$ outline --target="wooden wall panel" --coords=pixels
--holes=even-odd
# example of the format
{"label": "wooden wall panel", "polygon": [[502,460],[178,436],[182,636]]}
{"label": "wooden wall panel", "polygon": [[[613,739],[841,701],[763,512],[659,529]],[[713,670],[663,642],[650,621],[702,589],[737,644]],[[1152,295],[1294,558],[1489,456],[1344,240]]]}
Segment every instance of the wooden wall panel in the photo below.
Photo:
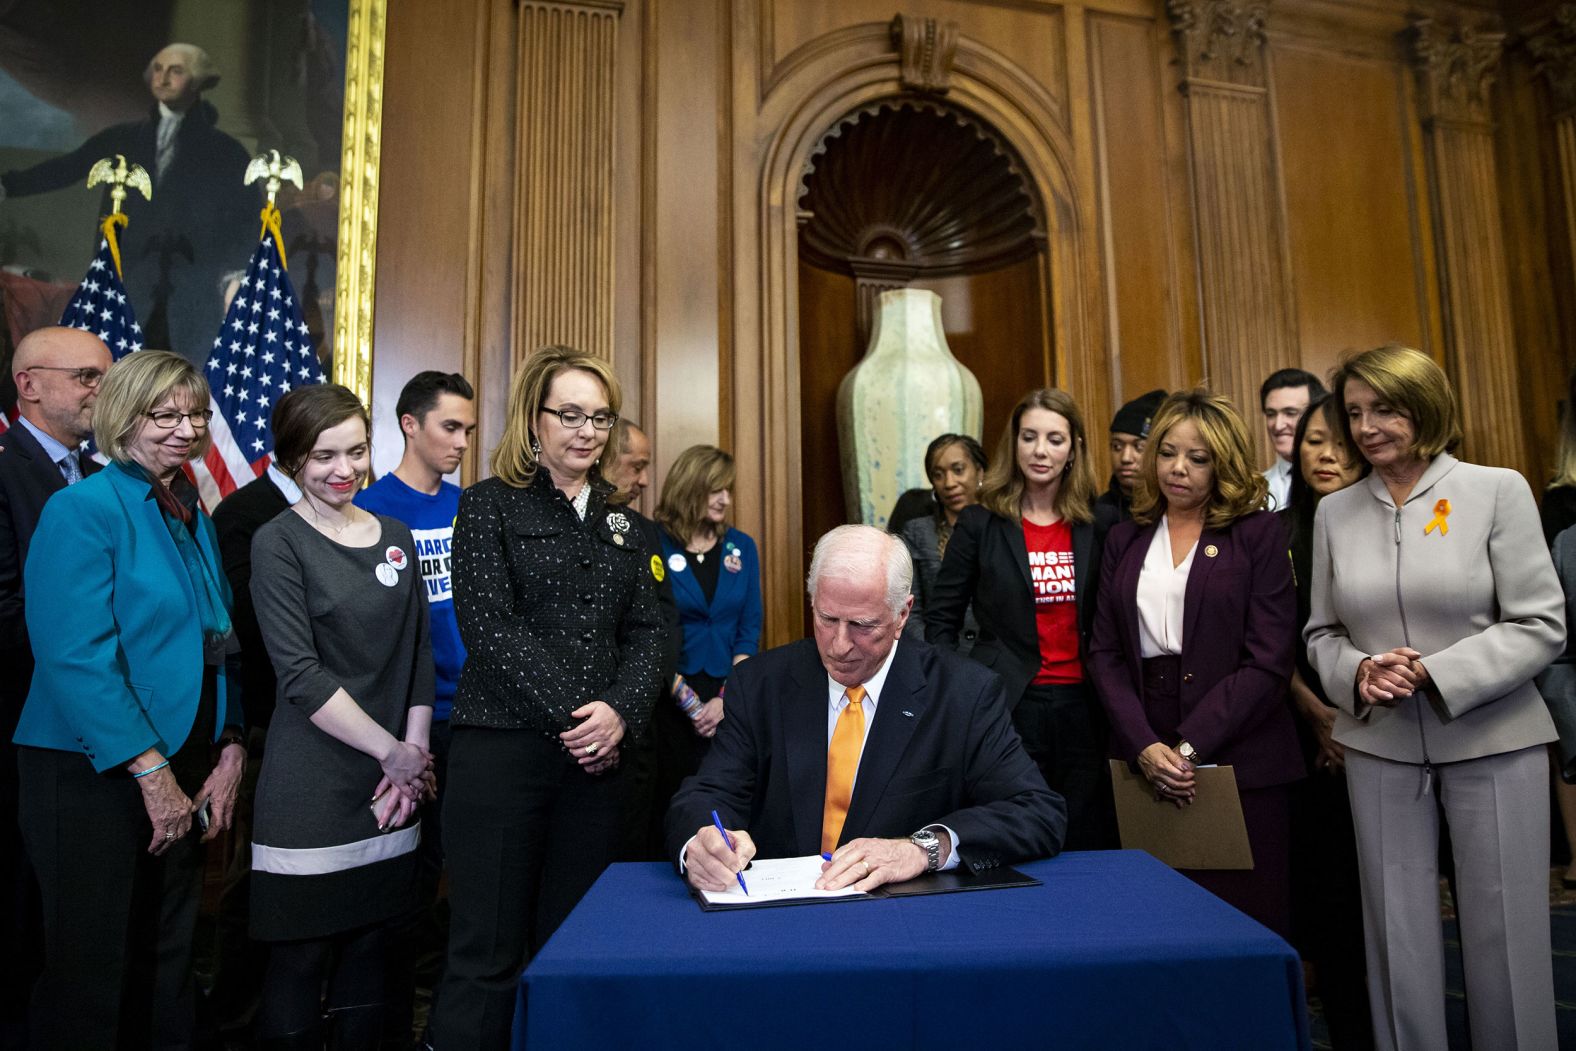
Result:
{"label": "wooden wall panel", "polygon": [[463,338],[469,321],[467,288],[473,121],[472,84],[477,21],[487,6],[486,0],[455,0],[442,6],[394,4],[389,11],[386,40],[383,145],[374,324],[373,408],[374,468],[381,475],[396,466],[404,448],[393,410],[401,387],[414,373],[430,367],[458,371],[464,367]]}
{"label": "wooden wall panel", "polygon": [[[1185,364],[1180,306],[1191,290],[1177,278],[1175,194],[1168,180],[1168,140],[1164,103],[1176,94],[1157,44],[1169,44],[1154,21],[1093,15],[1088,19],[1091,69],[1090,104],[1093,114],[1106,301],[1110,331],[1109,370],[1114,405],[1156,387],[1179,388],[1200,378]],[[1107,420],[1090,420],[1088,425],[1098,433]]]}
{"label": "wooden wall panel", "polygon": [[525,352],[549,344],[564,344],[611,361],[614,347],[614,223],[615,98],[620,74],[617,43],[619,14],[617,7],[529,0],[521,4],[517,30],[518,75],[516,92],[519,135],[516,141],[518,171],[514,268],[519,284],[515,321],[516,343]]}
{"label": "wooden wall panel", "polygon": [[962,32],[1020,66],[1058,99],[1066,99],[1066,66],[1062,4],[996,4],[965,0],[840,0],[836,3],[806,2],[802,0],[761,0],[767,35],[763,42],[763,63],[769,71],[768,83],[777,79],[779,65],[802,58],[794,52],[822,45],[826,34],[863,23],[889,24],[895,14],[957,22]]}
{"label": "wooden wall panel", "polygon": [[1403,107],[1405,73],[1399,64],[1329,52],[1287,48],[1275,51],[1273,67],[1277,120],[1297,309],[1297,358],[1291,362],[1324,377],[1342,352],[1396,341],[1426,349],[1430,342],[1425,285],[1416,239],[1425,216],[1418,216]]}
{"label": "wooden wall panel", "polygon": [[646,366],[653,386],[645,401],[655,445],[655,486],[659,488],[668,466],[685,447],[700,443],[731,445],[721,419],[723,334],[721,251],[722,146],[726,132],[721,71],[727,64],[718,27],[726,21],[718,0],[656,0],[649,7],[645,104],[647,115],[648,221],[645,225],[642,274],[647,290],[645,321]]}

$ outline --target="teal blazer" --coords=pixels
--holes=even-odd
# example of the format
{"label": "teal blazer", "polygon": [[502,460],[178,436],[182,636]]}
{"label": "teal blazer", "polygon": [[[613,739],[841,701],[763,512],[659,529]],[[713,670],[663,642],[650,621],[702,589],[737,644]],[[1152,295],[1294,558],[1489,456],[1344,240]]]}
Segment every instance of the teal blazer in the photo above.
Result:
{"label": "teal blazer", "polygon": [[[25,567],[25,615],[37,666],[13,741],[19,745],[82,753],[100,773],[123,765],[152,746],[170,756],[185,742],[195,720],[204,669],[203,636],[194,589],[146,478],[137,467],[115,464],[51,496],[44,506]],[[223,591],[227,608],[231,601],[212,520],[199,510],[196,537]],[[218,678],[215,740],[225,726],[242,723],[238,695],[222,673]]]}

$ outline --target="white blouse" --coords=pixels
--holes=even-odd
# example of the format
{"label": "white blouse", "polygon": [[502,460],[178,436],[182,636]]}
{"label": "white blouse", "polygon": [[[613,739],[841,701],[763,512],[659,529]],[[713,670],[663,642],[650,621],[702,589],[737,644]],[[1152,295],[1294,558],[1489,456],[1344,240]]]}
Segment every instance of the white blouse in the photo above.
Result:
{"label": "white blouse", "polygon": [[1144,560],[1137,585],[1137,602],[1139,618],[1141,657],[1145,659],[1165,655],[1180,655],[1183,643],[1183,625],[1186,587],[1198,545],[1196,541],[1181,563],[1173,567],[1173,553],[1166,516],[1162,516]]}

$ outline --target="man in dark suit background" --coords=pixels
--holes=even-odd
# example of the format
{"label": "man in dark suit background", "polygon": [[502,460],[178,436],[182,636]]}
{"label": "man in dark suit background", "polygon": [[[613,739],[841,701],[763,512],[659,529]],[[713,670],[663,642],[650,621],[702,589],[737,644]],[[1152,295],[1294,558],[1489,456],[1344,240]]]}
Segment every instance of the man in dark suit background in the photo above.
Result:
{"label": "man in dark suit background", "polygon": [[97,463],[79,453],[80,444],[92,435],[92,411],[101,381],[111,364],[111,353],[95,335],[74,329],[50,327],[33,331],[19,343],[12,364],[21,417],[0,438],[0,668],[0,730],[6,751],[0,763],[0,904],[3,914],[0,942],[8,947],[0,961],[0,1047],[26,1047],[26,1013],[30,989],[42,961],[42,939],[37,888],[23,850],[17,822],[17,772],[15,747],[10,743],[32,680],[33,660],[25,619],[22,571],[42,508],[51,495],[98,469]]}
{"label": "man in dark suit background", "polygon": [[[687,780],[670,805],[666,845],[691,884],[705,890],[725,890],[752,857],[804,856],[836,848],[819,885],[865,890],[963,864],[973,871],[1058,853],[1065,833],[1064,801],[1049,790],[1011,725],[999,677],[975,663],[900,635],[911,605],[909,556],[900,539],[868,526],[841,526],[823,537],[814,550],[809,579],[815,637],[765,652],[736,667],[728,686],[729,713],[697,775]],[[736,844],[731,850],[710,819],[715,808]]]}
{"label": "man in dark suit background", "polygon": [[257,780],[264,754],[266,731],[275,707],[276,677],[259,629],[250,591],[252,539],[258,529],[301,499],[297,484],[271,463],[265,472],[224,498],[213,513],[223,566],[235,600],[232,621],[240,648],[238,677],[247,732],[247,765],[234,815],[236,833],[231,839],[233,850],[227,862],[218,910],[213,985],[207,1001],[208,1021],[224,1033],[243,1027],[257,1007],[266,961],[266,945],[248,938],[251,815]]}
{"label": "man in dark suit background", "polygon": [[[635,507],[650,483],[653,454],[650,439],[634,421],[620,417],[610,435],[601,464],[603,478],[614,485],[629,500],[624,510],[637,528],[657,586],[658,608],[667,637],[661,671],[661,685],[653,704],[673,704],[669,691],[682,651],[683,638],[678,611],[663,559],[660,527]],[[655,745],[650,721],[630,731],[621,747],[631,777],[630,797],[626,809],[626,859],[631,860],[656,860],[662,850],[663,822],[669,800],[652,798],[655,773]]]}

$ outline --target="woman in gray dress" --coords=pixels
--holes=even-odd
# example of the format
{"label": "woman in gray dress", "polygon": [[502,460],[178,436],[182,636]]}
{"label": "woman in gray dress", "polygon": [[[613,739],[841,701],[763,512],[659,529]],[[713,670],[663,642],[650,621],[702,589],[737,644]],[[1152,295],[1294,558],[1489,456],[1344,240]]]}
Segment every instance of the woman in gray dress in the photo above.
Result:
{"label": "woman in gray dress", "polygon": [[412,905],[420,829],[415,806],[434,789],[429,741],[434,682],[425,597],[410,530],[395,519],[371,514],[351,503],[369,468],[368,418],[357,397],[342,386],[299,387],[280,400],[274,418],[277,463],[301,487],[302,500],[261,528],[254,538],[251,587],[257,618],[278,679],[278,699],[255,801],[251,921],[252,937],[272,943],[257,1030],[265,1048],[322,1048],[325,1034],[322,988],[327,981],[327,1023],[335,1048],[375,1048],[383,1030],[384,926]]}

